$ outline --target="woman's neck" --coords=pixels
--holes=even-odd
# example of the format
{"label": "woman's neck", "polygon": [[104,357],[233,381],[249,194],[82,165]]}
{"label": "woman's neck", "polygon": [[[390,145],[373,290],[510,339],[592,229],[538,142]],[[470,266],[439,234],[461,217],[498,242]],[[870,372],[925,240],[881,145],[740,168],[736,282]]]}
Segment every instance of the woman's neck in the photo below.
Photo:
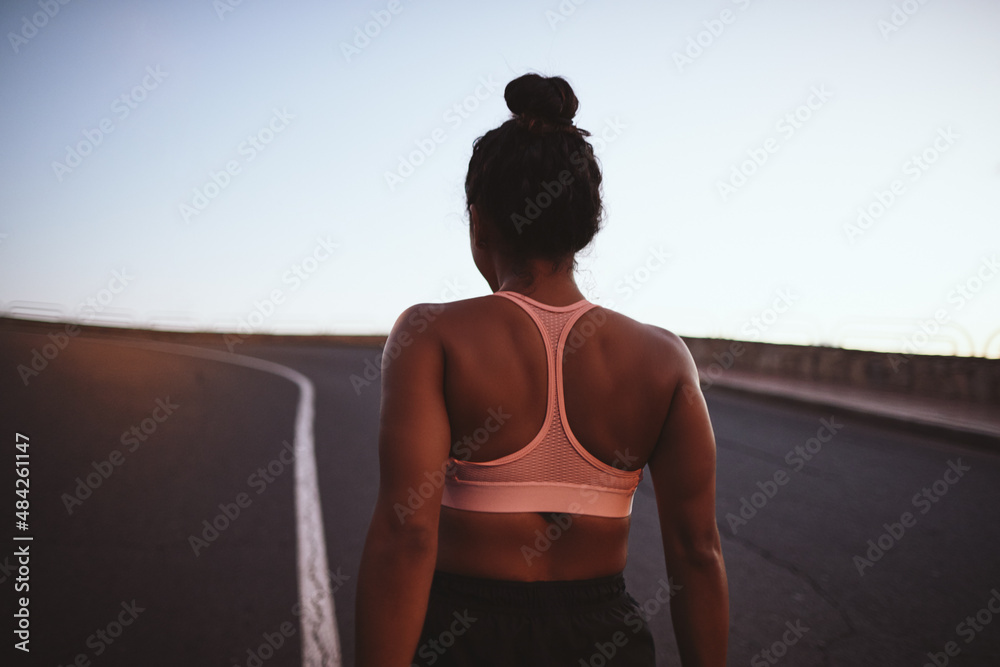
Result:
{"label": "woman's neck", "polygon": [[521,293],[543,303],[554,305],[569,305],[586,298],[576,284],[571,266],[552,273],[552,262],[545,260],[533,260],[525,263],[524,270],[519,272],[511,269],[502,272],[498,271],[498,291],[509,291]]}

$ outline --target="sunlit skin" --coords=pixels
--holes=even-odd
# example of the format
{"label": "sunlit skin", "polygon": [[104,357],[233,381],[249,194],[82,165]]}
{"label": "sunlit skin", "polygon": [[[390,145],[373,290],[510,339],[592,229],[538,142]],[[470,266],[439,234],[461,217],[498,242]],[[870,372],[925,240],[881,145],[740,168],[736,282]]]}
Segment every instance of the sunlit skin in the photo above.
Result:
{"label": "sunlit skin", "polygon": [[[487,578],[524,581],[586,579],[622,572],[627,558],[629,519],[586,516],[587,497],[581,493],[582,513],[563,516],[557,539],[538,543],[551,518],[537,512],[497,513],[464,511],[442,506],[440,485],[420,504],[412,502],[412,492],[443,467],[449,455],[473,461],[494,460],[523,448],[540,431],[545,413],[547,363],[539,330],[523,310],[505,299],[489,296],[459,301],[432,308],[415,306],[400,315],[387,343],[400,342],[400,354],[383,368],[380,426],[380,487],[359,571],[357,599],[357,665],[388,667],[409,665],[417,647],[434,569]],[[727,584],[715,514],[715,441],[694,363],[682,341],[672,333],[599,307],[602,323],[563,363],[566,418],[575,437],[597,459],[631,471],[647,466],[655,489],[667,572],[678,591],[671,599],[672,618],[683,665],[725,665],[728,622]],[[469,207],[472,259],[492,290],[516,291],[547,305],[567,306],[585,298],[574,281],[571,256],[559,265],[543,260],[528,261],[531,285],[518,274],[501,239],[473,206]],[[508,418],[472,451],[454,446],[483,425],[499,407]]]}

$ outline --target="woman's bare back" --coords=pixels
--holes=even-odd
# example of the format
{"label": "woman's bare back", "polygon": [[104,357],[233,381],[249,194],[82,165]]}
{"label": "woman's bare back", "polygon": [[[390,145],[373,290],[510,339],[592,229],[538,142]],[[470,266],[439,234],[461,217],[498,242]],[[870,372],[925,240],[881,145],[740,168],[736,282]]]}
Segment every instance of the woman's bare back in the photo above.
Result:
{"label": "woman's bare back", "polygon": [[[495,295],[444,304],[426,316],[445,349],[444,393],[452,436],[451,456],[470,461],[490,461],[515,452],[527,445],[542,428],[546,409],[547,368],[544,343],[536,325],[521,307]],[[587,311],[571,328],[562,365],[566,416],[571,431],[587,451],[604,463],[627,470],[642,469],[656,447],[677,381],[676,335],[600,307]],[[533,512],[507,513],[472,512],[441,506],[436,569],[474,576],[523,581],[593,578],[624,570],[630,518],[610,518],[579,514],[546,515]],[[580,503],[585,513],[588,496],[583,490]]]}

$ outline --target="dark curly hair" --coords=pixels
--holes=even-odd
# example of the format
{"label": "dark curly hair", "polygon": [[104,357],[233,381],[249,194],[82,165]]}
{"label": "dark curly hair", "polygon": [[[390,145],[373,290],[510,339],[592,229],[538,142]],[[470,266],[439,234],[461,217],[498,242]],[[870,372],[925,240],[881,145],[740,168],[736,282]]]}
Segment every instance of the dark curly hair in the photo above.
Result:
{"label": "dark curly hair", "polygon": [[503,96],[514,117],[475,140],[465,183],[467,209],[474,204],[480,216],[495,228],[515,262],[539,258],[561,263],[571,257],[575,268],[575,254],[590,243],[602,225],[601,170],[587,137],[590,133],[573,125],[572,120],[578,108],[578,100],[568,82],[560,77],[544,77],[537,74],[526,74],[507,83]]}

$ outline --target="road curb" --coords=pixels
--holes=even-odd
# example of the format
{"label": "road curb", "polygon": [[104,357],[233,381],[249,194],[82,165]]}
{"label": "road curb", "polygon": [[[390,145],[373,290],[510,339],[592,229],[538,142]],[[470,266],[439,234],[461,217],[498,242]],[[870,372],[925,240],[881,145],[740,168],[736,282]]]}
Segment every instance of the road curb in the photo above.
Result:
{"label": "road curb", "polygon": [[876,425],[886,426],[915,434],[929,436],[946,440],[951,443],[958,443],[993,453],[1000,453],[1000,436],[987,432],[928,421],[918,421],[898,415],[873,411],[815,398],[808,398],[761,388],[728,385],[717,381],[709,389],[703,390],[707,399],[710,399],[713,393],[744,395],[752,395],[762,398],[775,405],[821,407],[854,417]]}

